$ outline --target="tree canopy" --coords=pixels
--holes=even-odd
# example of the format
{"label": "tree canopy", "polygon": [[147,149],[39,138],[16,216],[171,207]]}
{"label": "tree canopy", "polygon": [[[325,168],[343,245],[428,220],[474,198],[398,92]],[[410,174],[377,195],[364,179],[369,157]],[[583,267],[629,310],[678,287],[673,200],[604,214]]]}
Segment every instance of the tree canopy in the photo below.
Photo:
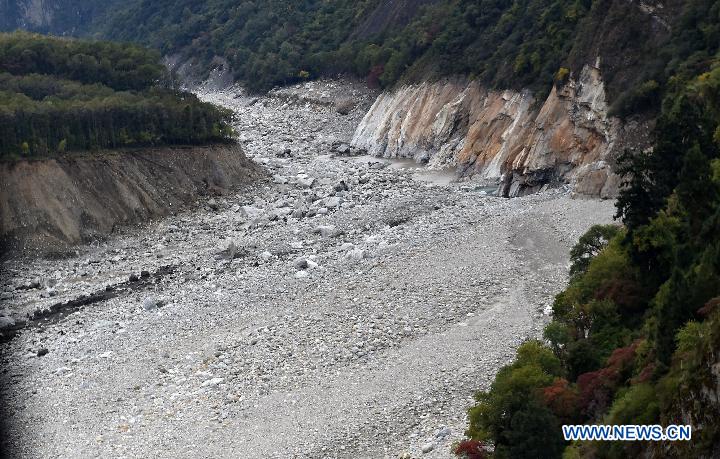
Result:
{"label": "tree canopy", "polygon": [[675,73],[694,75],[704,67],[720,47],[720,6],[717,0],[670,0],[654,10],[626,0],[400,0],[394,3],[377,0],[314,0],[294,1],[280,0],[256,1],[212,0],[204,2],[185,0],[135,0],[111,7],[85,32],[118,40],[139,42],[157,48],[163,53],[197,59],[208,68],[215,55],[228,59],[237,78],[256,91],[305,79],[341,73],[367,78],[369,83],[388,88],[398,82],[424,80],[450,75],[465,75],[482,80],[488,86],[507,88],[528,88],[541,92],[548,92],[560,68],[576,73],[586,64],[601,66],[616,113],[623,114],[659,109],[657,102]]}
{"label": "tree canopy", "polygon": [[47,155],[69,151],[151,145],[192,144],[230,140],[232,136],[229,112],[198,100],[195,95],[174,91],[168,84],[169,80],[156,52],[135,46],[104,42],[53,38],[25,33],[0,34],[0,158],[14,158]]}

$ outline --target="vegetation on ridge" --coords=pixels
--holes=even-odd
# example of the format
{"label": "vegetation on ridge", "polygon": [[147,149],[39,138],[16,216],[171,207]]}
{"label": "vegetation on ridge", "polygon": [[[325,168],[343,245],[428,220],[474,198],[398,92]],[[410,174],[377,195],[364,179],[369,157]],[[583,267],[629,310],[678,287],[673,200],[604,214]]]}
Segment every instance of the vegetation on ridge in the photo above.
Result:
{"label": "vegetation on ridge", "polygon": [[237,78],[252,89],[261,90],[314,77],[344,73],[365,78],[372,84],[387,87],[399,81],[413,81],[450,75],[466,75],[481,79],[486,85],[504,88],[531,88],[541,93],[549,91],[559,68],[565,68],[577,75],[583,65],[600,63],[611,99],[618,114],[654,109],[673,75],[680,73],[688,77],[702,71],[720,46],[720,6],[716,0],[670,0],[657,7],[619,0],[402,0],[395,2],[342,0],[290,2],[286,0],[253,1],[213,0],[198,3],[188,0],[136,0],[111,9],[95,23],[90,32],[109,38],[144,43],[160,49],[162,53],[196,59],[207,68],[216,56],[227,59]]}
{"label": "vegetation on ridge", "polygon": [[194,95],[171,90],[164,68],[159,63],[159,53],[135,46],[104,42],[60,39],[18,32],[11,34],[0,34],[0,158],[14,158],[61,153],[67,151],[154,145],[193,144],[228,140],[232,135],[229,112],[199,101]]}

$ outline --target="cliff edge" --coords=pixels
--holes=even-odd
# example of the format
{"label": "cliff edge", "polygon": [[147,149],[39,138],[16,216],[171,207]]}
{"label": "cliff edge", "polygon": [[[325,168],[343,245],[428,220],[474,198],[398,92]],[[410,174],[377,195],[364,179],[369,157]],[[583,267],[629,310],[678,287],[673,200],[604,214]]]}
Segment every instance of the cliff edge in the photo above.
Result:
{"label": "cliff edge", "polygon": [[625,122],[608,115],[605,88],[599,68],[586,65],[577,78],[571,78],[563,85],[554,86],[543,104],[538,104],[531,91],[489,90],[477,82],[459,79],[405,86],[379,96],[356,130],[351,144],[376,156],[413,158],[434,168],[456,167],[460,175],[489,184],[498,184],[500,195],[508,197],[519,196],[539,191],[544,187],[570,183],[579,194],[613,199],[618,193],[621,178],[611,170],[617,154],[629,147],[643,147],[649,143],[649,127],[637,121]]}
{"label": "cliff edge", "polygon": [[55,158],[0,163],[0,183],[4,184],[0,191],[0,244],[3,253],[28,255],[33,254],[62,253],[73,245],[109,235],[118,227],[169,214],[193,203],[199,195],[221,194],[235,187],[250,183],[263,175],[259,167],[247,159],[239,145],[219,145],[203,147],[171,147],[90,154],[78,154]]}

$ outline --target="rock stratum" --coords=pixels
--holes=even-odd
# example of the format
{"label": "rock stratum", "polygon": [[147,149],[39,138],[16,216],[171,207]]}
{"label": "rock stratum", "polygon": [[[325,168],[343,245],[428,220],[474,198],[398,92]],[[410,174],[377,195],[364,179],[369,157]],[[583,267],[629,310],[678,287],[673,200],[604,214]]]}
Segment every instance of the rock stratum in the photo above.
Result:
{"label": "rock stratum", "polygon": [[65,156],[58,158],[0,163],[0,182],[4,184],[0,192],[0,241],[3,252],[18,253],[39,252],[43,253],[62,252],[71,246],[108,235],[120,226],[142,222],[150,218],[168,215],[192,203],[201,195],[222,194],[227,190],[252,181],[262,175],[257,166],[246,157],[238,145],[215,145],[206,147],[164,148]]}
{"label": "rock stratum", "polygon": [[477,82],[459,79],[405,86],[379,96],[358,127],[351,144],[376,156],[413,158],[434,168],[456,167],[462,175],[499,186],[499,194],[506,197],[515,197],[539,191],[544,187],[567,183],[572,184],[578,194],[607,198],[616,197],[621,180],[612,167],[618,153],[629,147],[642,147],[647,143],[646,126],[639,122],[624,123],[608,114],[605,89],[600,70],[596,67],[585,66],[578,78],[571,78],[561,86],[554,86],[543,104],[538,104],[531,91],[489,90]]}

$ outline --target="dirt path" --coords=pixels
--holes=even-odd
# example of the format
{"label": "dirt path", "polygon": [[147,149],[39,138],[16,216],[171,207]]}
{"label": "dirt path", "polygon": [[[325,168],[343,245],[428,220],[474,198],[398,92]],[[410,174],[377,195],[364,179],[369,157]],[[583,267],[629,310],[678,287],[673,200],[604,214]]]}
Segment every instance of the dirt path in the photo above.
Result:
{"label": "dirt path", "polygon": [[[79,309],[62,320],[25,331],[3,346],[4,392],[10,411],[8,443],[16,457],[309,457],[396,457],[406,451],[417,457],[450,457],[450,444],[461,437],[474,391],[485,388],[499,367],[510,360],[518,343],[539,334],[547,318],[542,312],[566,281],[568,247],[593,223],[610,221],[613,203],[572,199],[563,191],[510,200],[495,198],[468,184],[427,183],[413,170],[390,167],[382,159],[337,157],[330,153],[349,138],[369,99],[359,88],[321,82],[288,97],[281,95],[256,100],[232,94],[207,95],[238,112],[238,127],[249,154],[271,171],[274,180],[260,187],[215,199],[194,212],[182,213],[93,246],[80,248],[76,256],[63,261],[6,262],[5,309],[29,311],[127,281],[128,276],[174,267],[152,283]],[[337,115],[330,104],[311,102],[334,93],[353,94],[359,106],[350,116]],[[37,280],[42,289],[16,290]]]}

